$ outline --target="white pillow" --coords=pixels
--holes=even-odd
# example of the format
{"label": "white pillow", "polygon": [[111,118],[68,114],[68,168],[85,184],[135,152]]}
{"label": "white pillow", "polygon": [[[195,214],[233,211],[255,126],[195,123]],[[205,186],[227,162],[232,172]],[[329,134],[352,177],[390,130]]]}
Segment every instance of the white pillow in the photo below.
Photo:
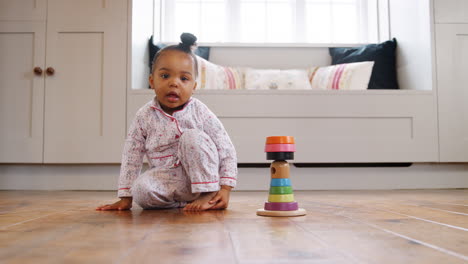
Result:
{"label": "white pillow", "polygon": [[367,90],[374,63],[373,61],[365,61],[367,62],[362,62],[339,64],[331,66],[319,67],[313,67],[309,69],[309,78],[312,89],[317,90]]}
{"label": "white pillow", "polygon": [[310,84],[308,80],[308,75],[306,70],[293,69],[291,70],[267,69],[253,69],[249,68],[245,70],[245,89],[262,90],[297,90],[310,89]]}

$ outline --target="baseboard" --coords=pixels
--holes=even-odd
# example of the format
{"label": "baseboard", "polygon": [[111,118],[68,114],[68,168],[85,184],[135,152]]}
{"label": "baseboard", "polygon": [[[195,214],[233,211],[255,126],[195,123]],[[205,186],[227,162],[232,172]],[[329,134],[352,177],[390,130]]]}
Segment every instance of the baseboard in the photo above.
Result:
{"label": "baseboard", "polygon": [[[390,166],[380,167],[303,167],[291,166],[291,179],[294,190],[351,190],[366,189],[370,190],[377,189],[423,189],[446,188],[468,188],[468,164],[417,163],[410,166],[394,167]],[[116,190],[119,171],[119,165],[0,165],[0,190]],[[254,167],[243,167],[239,168],[238,184],[236,190],[268,190],[270,178],[268,166],[258,168]]]}

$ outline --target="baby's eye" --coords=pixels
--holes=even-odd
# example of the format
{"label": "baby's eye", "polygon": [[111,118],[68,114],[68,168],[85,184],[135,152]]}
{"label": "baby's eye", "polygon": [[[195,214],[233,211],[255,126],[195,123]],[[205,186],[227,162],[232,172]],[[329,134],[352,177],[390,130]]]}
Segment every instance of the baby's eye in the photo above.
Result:
{"label": "baby's eye", "polygon": [[169,74],[161,74],[160,77],[164,79],[165,79],[169,78]]}
{"label": "baby's eye", "polygon": [[189,79],[189,78],[184,76],[180,78],[182,79],[180,80],[184,81],[188,81]]}

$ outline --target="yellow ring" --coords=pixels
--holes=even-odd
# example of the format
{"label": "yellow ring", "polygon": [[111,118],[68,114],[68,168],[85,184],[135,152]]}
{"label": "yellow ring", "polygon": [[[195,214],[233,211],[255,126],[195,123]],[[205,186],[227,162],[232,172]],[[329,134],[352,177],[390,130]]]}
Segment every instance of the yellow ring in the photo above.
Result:
{"label": "yellow ring", "polygon": [[284,194],[280,195],[270,194],[268,198],[268,202],[294,202],[294,194]]}

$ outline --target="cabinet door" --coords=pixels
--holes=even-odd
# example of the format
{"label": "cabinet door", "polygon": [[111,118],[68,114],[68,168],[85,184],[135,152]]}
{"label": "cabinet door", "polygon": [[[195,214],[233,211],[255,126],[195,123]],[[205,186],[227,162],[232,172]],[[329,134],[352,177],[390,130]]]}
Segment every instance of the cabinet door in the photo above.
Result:
{"label": "cabinet door", "polygon": [[43,136],[44,82],[44,75],[35,75],[33,69],[37,67],[44,68],[45,52],[45,22],[26,22],[0,21],[0,147],[0,162],[11,163],[41,163],[43,158],[42,154]]}
{"label": "cabinet door", "polygon": [[31,21],[31,20],[38,21],[36,20],[45,21],[46,17],[46,12],[47,0],[0,0],[0,20]]}
{"label": "cabinet door", "polygon": [[437,77],[439,114],[440,156],[440,162],[468,162],[468,73],[468,24],[436,24]]}
{"label": "cabinet door", "polygon": [[127,0],[102,1],[92,0],[48,0],[47,51],[46,67],[50,67],[55,70],[54,74],[46,76],[45,109],[44,163],[107,163],[120,162],[122,148],[125,137],[126,81],[127,27]]}

